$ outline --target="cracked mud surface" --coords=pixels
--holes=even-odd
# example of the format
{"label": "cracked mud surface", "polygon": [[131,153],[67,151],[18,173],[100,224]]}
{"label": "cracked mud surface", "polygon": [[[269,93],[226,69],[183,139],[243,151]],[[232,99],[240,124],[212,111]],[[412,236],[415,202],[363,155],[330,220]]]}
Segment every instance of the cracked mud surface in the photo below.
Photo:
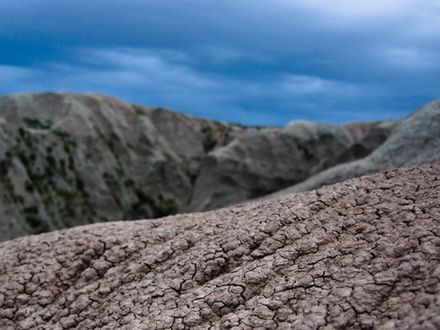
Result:
{"label": "cracked mud surface", "polygon": [[439,329],[440,322],[440,163],[410,169],[391,170],[377,175],[348,181],[307,193],[284,196],[267,201],[242,205],[207,213],[179,215],[158,220],[98,224],[0,243],[0,329],[87,329],[91,328],[114,329],[352,329]]}

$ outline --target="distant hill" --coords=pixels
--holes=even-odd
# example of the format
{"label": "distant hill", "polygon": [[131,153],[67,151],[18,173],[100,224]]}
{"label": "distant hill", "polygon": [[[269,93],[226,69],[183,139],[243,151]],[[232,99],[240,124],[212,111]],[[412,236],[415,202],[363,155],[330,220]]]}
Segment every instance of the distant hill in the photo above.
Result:
{"label": "distant hill", "polygon": [[[40,94],[19,94],[0,97],[0,238],[4,240],[22,235],[70,227],[83,224],[119,219],[155,218],[183,211],[211,209],[266,195],[306,179],[318,171],[340,162],[361,157],[369,153],[387,137],[395,123],[374,123],[351,126],[338,126],[299,122],[280,128],[248,127],[194,118],[164,109],[136,106],[115,98],[100,95],[61,93],[44,93]],[[350,151],[374,130],[380,131],[379,137],[371,141],[358,153]]]}
{"label": "distant hill", "polygon": [[[315,189],[325,185],[343,181],[351,178],[378,172],[386,169],[407,166],[412,166],[427,163],[440,159],[440,100],[431,103],[420,109],[397,125],[385,142],[378,147],[368,156],[332,167],[327,170],[320,172],[303,182],[278,193],[280,194],[293,193]],[[364,139],[369,140],[368,133]]]}
{"label": "distant hill", "polygon": [[58,93],[20,94],[0,97],[0,233],[2,240],[20,235],[70,227],[82,224],[118,219],[153,218],[175,213],[190,201],[194,181],[198,175],[201,162],[210,151],[228,143],[245,128],[239,126],[193,118],[163,109],[153,109],[132,105],[114,98],[98,95]]}
{"label": "distant hill", "polygon": [[263,196],[302,181],[330,166],[366,156],[386,139],[399,121],[392,121],[344,126],[328,125],[304,121],[295,121],[280,129],[269,128],[256,131],[246,131],[239,135],[224,147],[211,151],[201,165],[200,174],[196,181],[189,210],[203,210],[212,209]]}

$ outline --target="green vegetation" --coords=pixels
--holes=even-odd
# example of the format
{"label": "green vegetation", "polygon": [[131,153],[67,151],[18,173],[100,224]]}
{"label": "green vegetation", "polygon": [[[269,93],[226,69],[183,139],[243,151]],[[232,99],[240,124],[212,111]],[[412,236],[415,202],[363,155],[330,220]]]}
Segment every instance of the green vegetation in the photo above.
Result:
{"label": "green vegetation", "polygon": [[24,198],[20,195],[16,193],[15,188],[15,186],[12,180],[9,175],[9,171],[12,165],[12,154],[10,153],[5,153],[5,159],[1,159],[0,162],[0,184],[2,184],[5,191],[9,196],[14,203],[22,204],[24,202]]}
{"label": "green vegetation", "polygon": [[131,105],[137,115],[146,115],[146,111],[144,107],[143,107],[139,105],[133,104]]}
{"label": "green vegetation", "polygon": [[116,178],[115,176],[108,172],[104,172],[102,176],[106,184],[109,189],[112,196],[116,203],[120,206],[122,206],[122,203],[120,199],[121,193],[121,187],[119,182]]}
{"label": "green vegetation", "polygon": [[115,158],[118,162],[119,160],[119,154],[117,151],[117,146],[116,142],[120,140],[119,136],[114,132],[110,132],[110,137],[103,133],[99,127],[93,124],[93,128],[100,138],[107,146],[113,154]]}
{"label": "green vegetation", "polygon": [[[33,233],[40,233],[53,228],[65,228],[77,224],[93,222],[99,219],[105,220],[104,215],[96,212],[92,204],[86,181],[81,173],[85,173],[76,159],[81,156],[75,136],[59,128],[54,128],[51,122],[43,122],[34,118],[24,118],[24,125],[17,127],[12,127],[8,133],[9,138],[5,142],[4,152],[0,157],[0,182],[3,192],[10,202],[17,210],[21,210],[22,218],[31,229]],[[146,190],[144,186],[139,186],[134,178],[128,176],[119,152],[121,146],[119,137],[116,133],[104,134],[95,126],[96,132],[108,147],[114,156],[113,166],[103,171],[102,178],[115,202],[123,212],[132,214],[133,218],[152,217],[160,217],[176,213],[179,206],[174,198]],[[159,177],[168,175],[166,167],[159,167],[158,172]],[[207,126],[205,134],[210,135],[210,127]],[[25,196],[21,196],[22,191]]]}
{"label": "green vegetation", "polygon": [[216,141],[213,130],[209,125],[203,125],[201,129],[201,133],[204,135],[203,144],[205,152],[208,152],[212,150],[215,146],[217,142]]}
{"label": "green vegetation", "polygon": [[[85,219],[91,220],[96,214],[89,200],[89,195],[85,183],[75,166],[75,156],[77,144],[73,136],[69,133],[57,128],[53,130],[51,122],[42,122],[37,119],[25,118],[26,127],[17,127],[16,132],[12,130],[10,135],[16,137],[10,140],[2,159],[0,156],[0,183],[11,200],[18,208],[23,209],[25,222],[31,227],[34,233],[48,231],[50,222],[58,228],[70,227],[72,223],[83,223]],[[18,187],[10,171],[13,165],[14,159],[19,160],[25,169],[27,177],[23,183],[24,187]],[[38,207],[34,205],[25,207],[19,205],[25,204],[25,199],[15,192],[19,190],[24,190],[29,194],[26,200],[32,199],[32,195],[37,193],[43,202],[40,206],[44,212],[38,212]],[[34,134],[29,129],[44,129],[53,134]],[[80,222],[75,218],[80,217]]]}
{"label": "green vegetation", "polygon": [[53,123],[49,120],[44,121],[44,122],[36,118],[34,118],[24,117],[23,120],[26,124],[28,127],[36,129],[50,129],[53,125]]}
{"label": "green vegetation", "polygon": [[135,184],[134,180],[130,178],[128,180],[127,178],[124,182],[124,186],[127,188],[133,187]]}
{"label": "green vegetation", "polygon": [[[172,199],[166,198],[161,194],[155,198],[147,194],[139,188],[135,188],[134,192],[138,199],[132,206],[133,211],[139,218],[144,217],[161,217],[177,213],[178,209],[177,203]],[[149,206],[152,210],[154,214],[142,214],[142,212],[145,212],[145,206]]]}
{"label": "green vegetation", "polygon": [[177,213],[178,209],[177,203],[172,199],[166,198],[161,195],[160,193],[158,202],[155,205],[155,216],[157,217],[161,217]]}
{"label": "green vegetation", "polygon": [[40,217],[39,216],[39,211],[38,206],[34,205],[30,205],[32,206],[25,207],[23,210],[25,214],[25,219],[26,223],[30,226],[34,234],[45,232],[49,230],[49,227],[47,223]]}

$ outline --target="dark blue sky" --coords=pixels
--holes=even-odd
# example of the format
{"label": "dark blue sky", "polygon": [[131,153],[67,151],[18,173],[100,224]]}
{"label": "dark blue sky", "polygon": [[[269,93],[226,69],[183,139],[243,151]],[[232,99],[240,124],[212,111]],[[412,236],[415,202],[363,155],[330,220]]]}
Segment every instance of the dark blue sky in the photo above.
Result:
{"label": "dark blue sky", "polygon": [[407,115],[425,103],[440,96],[440,3],[436,0],[372,0],[363,2],[351,0],[225,0],[216,1],[194,0],[27,0],[0,0],[0,94],[33,91],[87,91],[114,95],[135,103],[167,107],[198,116],[248,124],[284,124],[293,119],[306,119],[337,123],[352,121],[380,119]]}

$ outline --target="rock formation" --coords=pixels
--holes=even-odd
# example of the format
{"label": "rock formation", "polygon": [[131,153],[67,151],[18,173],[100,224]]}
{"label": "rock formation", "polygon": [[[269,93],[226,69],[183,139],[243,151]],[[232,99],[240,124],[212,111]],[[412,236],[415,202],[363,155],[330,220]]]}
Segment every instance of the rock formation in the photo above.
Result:
{"label": "rock formation", "polygon": [[280,129],[269,128],[256,131],[251,131],[241,134],[229,144],[210,153],[201,165],[200,175],[195,184],[190,210],[209,210],[251,199],[266,195],[304,180],[316,173],[333,165],[365,156],[381,144],[397,122],[372,123],[362,130],[358,128],[322,124],[304,121],[295,121]]}
{"label": "rock formation", "polygon": [[38,94],[19,94],[0,98],[0,239],[6,239],[29,233],[35,233],[83,224],[110,220],[158,217],[177,212],[181,207],[189,203],[193,182],[198,174],[199,163],[208,152],[227,143],[244,128],[236,126],[196,119],[162,109],[150,109],[132,105],[117,99],[98,95],[55,93]]}
{"label": "rock formation", "polygon": [[391,170],[368,177],[364,177],[305,193],[283,196],[267,201],[245,204],[211,212],[179,215],[156,220],[96,224],[0,243],[0,329],[299,329],[440,329],[440,163],[407,169]]}
{"label": "rock formation", "polygon": [[[346,180],[351,178],[378,172],[385,169],[422,164],[436,160],[440,160],[440,100],[430,103],[410,116],[397,125],[383,144],[382,144],[366,157],[346,163],[341,162],[337,160],[340,164],[330,168],[315,175],[303,182],[287,189],[276,194],[284,194],[305,191],[315,189],[324,185],[330,184]],[[368,135],[374,133],[373,129],[366,136],[366,140],[369,140]],[[388,125],[386,122],[380,125]]]}
{"label": "rock formation", "polygon": [[[298,122],[285,128],[258,129],[193,118],[164,109],[153,109],[132,105],[115,98],[97,95],[60,93],[38,94],[22,94],[0,97],[0,240],[84,224],[119,219],[155,218],[189,209],[206,209],[218,207],[256,197],[287,187],[314,174],[313,168],[319,165],[324,168],[340,161],[325,159],[349,150],[378,123],[358,129]],[[363,152],[371,152],[377,144],[374,140]]]}

